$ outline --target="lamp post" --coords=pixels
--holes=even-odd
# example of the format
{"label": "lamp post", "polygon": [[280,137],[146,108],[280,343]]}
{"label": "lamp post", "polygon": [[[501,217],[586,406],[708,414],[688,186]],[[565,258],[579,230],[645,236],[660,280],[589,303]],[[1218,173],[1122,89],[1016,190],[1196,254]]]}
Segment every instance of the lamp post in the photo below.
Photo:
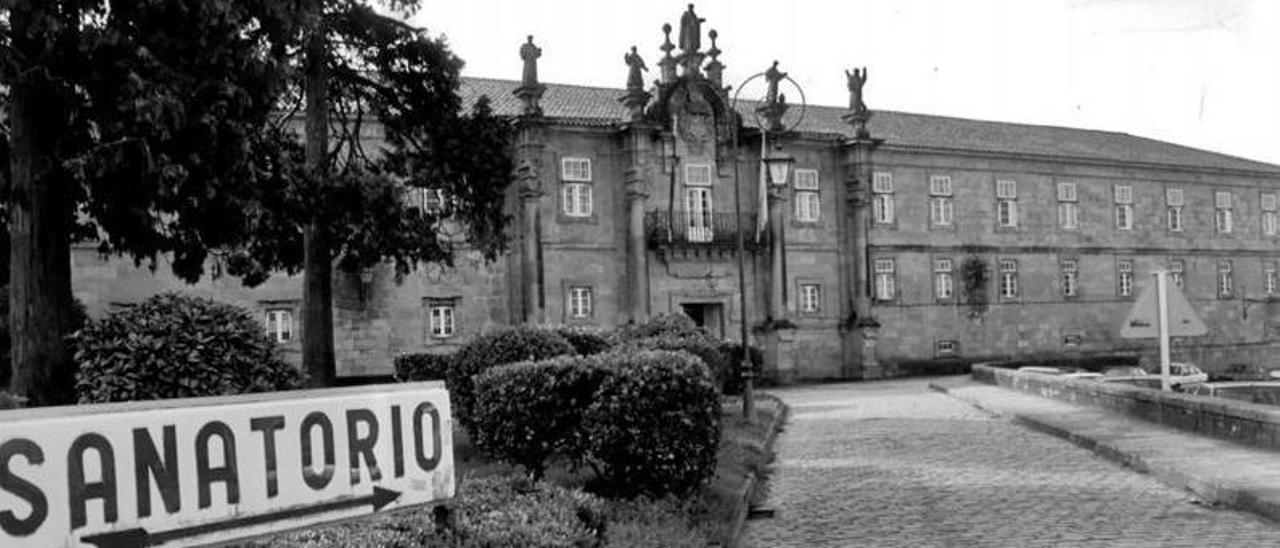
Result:
{"label": "lamp post", "polygon": [[[754,371],[749,357],[748,302],[745,274],[745,248],[739,168],[740,142],[740,123],[731,124],[733,145],[731,154],[733,166],[733,178],[735,213],[737,220],[736,241],[741,321],[740,325],[741,351],[739,364],[743,383],[743,419],[751,420],[754,413]],[[762,132],[762,139],[766,139],[770,131],[782,132],[788,129],[780,123],[787,106],[777,100],[776,84],[783,79],[789,81],[801,94],[801,115],[794,121],[793,128],[803,119],[805,106],[803,90],[794,81],[784,74],[777,76],[775,61],[773,69],[755,74],[742,81],[735,90],[731,103],[731,111],[737,113],[738,99],[742,90],[753,81],[762,77],[770,81],[771,91],[768,102],[756,109],[757,115],[763,113],[770,119],[768,124],[757,124]],[[771,186],[776,184],[785,185],[794,159],[780,154],[766,154],[761,160],[765,163],[767,176]],[[780,245],[775,251],[776,256],[781,254]],[[781,297],[780,292],[775,292],[780,303]],[[780,287],[781,279],[776,282]]]}
{"label": "lamp post", "polygon": [[784,224],[782,220],[782,205],[786,200],[784,192],[789,179],[790,170],[795,161],[793,157],[781,153],[781,147],[779,146],[768,152],[762,160],[765,165],[768,182],[768,226],[770,231],[771,273],[770,298],[768,316],[772,320],[781,320],[784,316],[783,289],[784,283],[783,276]]}

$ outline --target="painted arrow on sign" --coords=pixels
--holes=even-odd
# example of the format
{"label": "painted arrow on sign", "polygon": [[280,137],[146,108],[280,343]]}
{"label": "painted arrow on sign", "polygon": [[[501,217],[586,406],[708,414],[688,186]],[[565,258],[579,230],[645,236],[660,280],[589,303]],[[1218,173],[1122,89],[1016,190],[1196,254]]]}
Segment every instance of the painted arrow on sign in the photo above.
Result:
{"label": "painted arrow on sign", "polygon": [[375,512],[398,499],[400,492],[375,486],[371,494],[359,497],[343,498],[308,506],[303,506],[251,516],[152,533],[143,528],[136,528],[97,534],[82,537],[82,541],[101,548],[142,548],[184,538],[204,535],[216,532],[247,527],[342,509],[371,505]]}

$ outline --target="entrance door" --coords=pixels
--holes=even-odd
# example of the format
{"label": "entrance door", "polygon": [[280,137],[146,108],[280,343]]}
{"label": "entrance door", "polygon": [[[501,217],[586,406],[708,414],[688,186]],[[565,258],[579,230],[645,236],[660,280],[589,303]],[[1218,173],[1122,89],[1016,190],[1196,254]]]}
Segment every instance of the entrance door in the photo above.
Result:
{"label": "entrance door", "polygon": [[720,303],[681,303],[682,311],[693,320],[695,324],[704,328],[713,336],[719,338],[724,338],[724,306]]}

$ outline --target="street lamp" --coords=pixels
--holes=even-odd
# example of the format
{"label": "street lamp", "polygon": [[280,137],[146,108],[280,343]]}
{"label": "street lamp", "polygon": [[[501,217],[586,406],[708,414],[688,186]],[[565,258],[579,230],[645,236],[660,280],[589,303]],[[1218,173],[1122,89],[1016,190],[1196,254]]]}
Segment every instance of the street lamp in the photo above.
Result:
{"label": "street lamp", "polygon": [[[733,178],[735,213],[739,226],[736,232],[737,264],[738,271],[741,321],[740,325],[741,351],[739,364],[743,383],[743,419],[751,420],[754,413],[753,379],[754,371],[749,356],[748,324],[749,320],[747,290],[745,280],[745,249],[739,169],[740,139],[740,124],[734,122],[731,126],[733,145],[731,151],[733,167]],[[755,74],[744,80],[735,90],[731,104],[731,112],[738,113],[738,96],[750,82],[763,77],[770,81],[772,88],[769,101],[757,113],[765,112],[773,114],[769,124],[758,124],[764,139],[770,131],[784,132],[787,128],[781,126],[781,115],[787,107],[777,101],[776,86],[781,79],[789,81],[800,93],[802,110],[792,127],[797,126],[803,118],[805,105],[803,90],[790,77],[776,71],[777,64],[775,60],[773,69]],[[771,186],[786,185],[794,158],[785,155],[770,153],[761,159],[767,167],[768,182]]]}

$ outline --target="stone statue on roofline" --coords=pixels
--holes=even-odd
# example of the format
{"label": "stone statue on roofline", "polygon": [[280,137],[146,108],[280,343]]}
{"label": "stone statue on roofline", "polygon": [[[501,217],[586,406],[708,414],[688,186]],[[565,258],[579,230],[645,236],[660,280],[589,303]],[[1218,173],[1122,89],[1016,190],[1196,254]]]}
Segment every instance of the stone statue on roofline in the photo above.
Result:
{"label": "stone statue on roofline", "polygon": [[694,13],[694,4],[690,3],[686,12],[682,15],[679,34],[678,38],[680,46],[684,53],[696,53],[700,48],[701,24],[706,19],[700,18]]}
{"label": "stone statue on roofline", "polygon": [[863,100],[863,93],[862,89],[867,79],[867,70],[864,66],[861,70],[856,68],[851,72],[846,69],[847,84],[850,95],[849,109],[855,113],[865,113],[868,109]]}
{"label": "stone statue on roofline", "polygon": [[627,90],[636,90],[643,89],[644,86],[642,72],[648,70],[642,57],[638,54],[636,46],[632,45],[630,53],[624,55],[624,62],[628,65],[629,69],[627,84]]}
{"label": "stone statue on roofline", "polygon": [[767,83],[766,105],[774,105],[778,100],[778,95],[779,83],[787,77],[787,73],[781,72],[778,68],[779,62],[775,60],[770,68],[764,73],[764,77]]}
{"label": "stone statue on roofline", "polygon": [[533,44],[533,36],[529,34],[527,43],[523,44],[520,49],[520,55],[524,64],[522,78],[522,86],[529,87],[535,87],[538,85],[537,68],[537,60],[540,56],[543,50]]}

